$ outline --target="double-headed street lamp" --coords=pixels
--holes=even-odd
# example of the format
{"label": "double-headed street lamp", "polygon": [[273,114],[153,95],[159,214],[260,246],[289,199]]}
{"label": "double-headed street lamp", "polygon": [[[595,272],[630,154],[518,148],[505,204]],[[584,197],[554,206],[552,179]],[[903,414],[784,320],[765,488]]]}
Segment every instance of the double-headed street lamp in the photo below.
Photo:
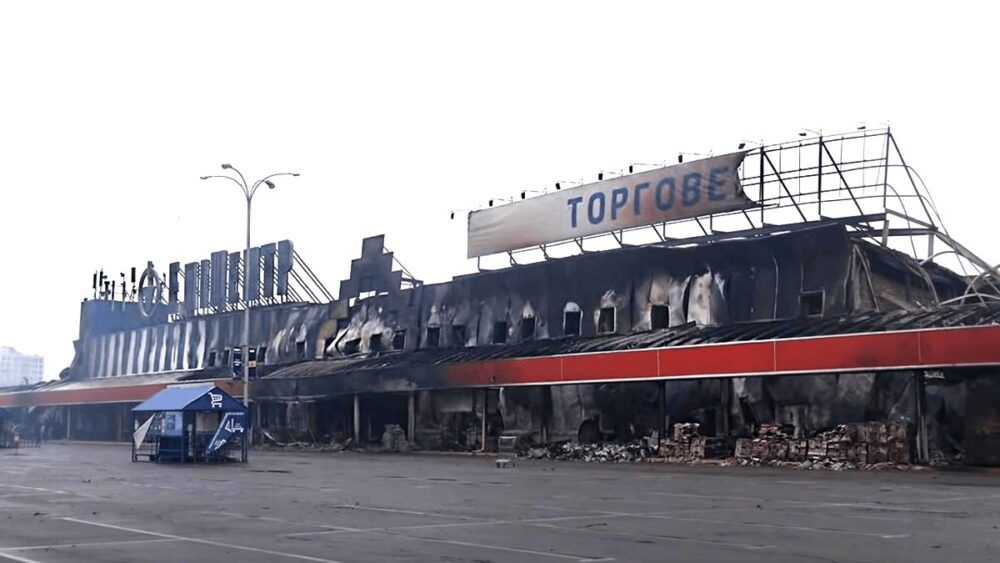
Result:
{"label": "double-headed street lamp", "polygon": [[246,200],[246,246],[244,256],[244,316],[242,346],[243,370],[243,404],[249,408],[250,385],[249,378],[250,307],[247,289],[247,283],[250,279],[248,274],[250,266],[249,261],[249,254],[251,246],[251,208],[252,200],[257,190],[262,184],[266,184],[269,189],[275,189],[275,184],[269,179],[280,176],[299,176],[299,174],[287,172],[271,174],[255,182],[251,185],[247,183],[242,173],[230,164],[221,164],[223,170],[232,170],[240,179],[227,175],[217,175],[201,176],[202,181],[213,178],[224,178],[236,183],[244,193]]}

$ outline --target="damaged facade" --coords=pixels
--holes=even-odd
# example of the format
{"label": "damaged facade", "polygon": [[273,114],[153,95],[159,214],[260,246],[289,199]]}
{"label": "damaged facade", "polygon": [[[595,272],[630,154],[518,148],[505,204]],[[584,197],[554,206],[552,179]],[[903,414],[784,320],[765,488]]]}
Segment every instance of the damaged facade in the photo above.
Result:
{"label": "damaged facade", "polygon": [[[786,339],[818,334],[880,331],[921,327],[919,319],[927,317],[927,326],[948,326],[920,311],[963,293],[967,282],[949,271],[854,238],[841,224],[821,224],[760,238],[680,248],[640,247],[588,254],[460,277],[447,283],[404,286],[380,237],[367,238],[337,301],[327,304],[284,304],[251,310],[251,344],[258,347],[262,376],[254,386],[257,428],[262,439],[276,443],[337,444],[376,444],[403,431],[407,446],[431,449],[479,450],[502,433],[517,433],[525,443],[625,441],[667,434],[674,423],[699,423],[702,435],[725,439],[750,438],[761,425],[785,424],[795,436],[808,437],[841,424],[880,421],[914,425],[920,408],[927,414],[928,430],[919,435],[938,456],[959,456],[983,434],[966,413],[969,386],[983,386],[981,374],[910,370],[674,379],[640,377],[583,383],[531,385],[533,374],[525,374],[524,384],[470,384],[450,375],[452,367],[505,358],[538,358],[667,347],[710,347],[717,343]],[[240,314],[233,312],[177,321],[143,318],[127,303],[98,300],[83,302],[77,356],[61,382],[42,385],[34,395],[90,388],[106,392],[126,383],[226,378],[230,351],[239,342]],[[50,438],[123,439],[129,430],[122,420],[132,402],[122,399],[116,403],[33,407],[31,415],[43,422]],[[962,323],[991,325],[1000,315],[996,313]]]}
{"label": "damaged facade", "polygon": [[[294,291],[291,283],[315,277],[287,242],[257,248],[246,259],[260,261],[248,291],[239,253],[215,252],[211,259],[185,265],[183,303],[172,264],[167,300],[97,298],[83,303],[75,357],[60,381],[0,390],[0,407],[50,438],[125,439],[129,433],[127,410],[170,383],[210,379],[238,397],[243,385],[231,379],[233,351],[242,344],[243,310],[249,309],[250,346],[256,353],[258,380],[252,385],[252,424],[259,441],[340,448],[380,444],[389,448],[490,450],[501,434],[517,435],[523,444],[655,442],[695,425],[714,451],[735,453],[737,441],[772,436],[807,442],[845,425],[888,424],[904,429],[912,460],[948,459],[1000,465],[1000,430],[995,423],[1000,386],[993,382],[1000,365],[1000,306],[990,267],[951,239],[929,216],[915,219],[889,195],[889,176],[910,170],[889,162],[895,140],[887,130],[799,140],[683,165],[684,179],[705,162],[729,159],[743,164],[729,171],[734,205],[662,220],[697,227],[704,236],[672,235],[666,223],[635,227],[657,233],[652,242],[627,243],[625,231],[609,230],[620,248],[585,252],[582,237],[579,255],[551,259],[542,243],[543,261],[517,265],[514,254],[535,251],[479,233],[482,244],[507,248],[511,266],[426,285],[399,268],[381,236],[367,238],[335,300],[325,289]],[[671,208],[669,177],[647,186],[644,174],[670,174],[667,168],[622,177],[665,209]],[[613,197],[609,218],[640,206],[626,207],[618,178],[592,186],[592,201]],[[481,214],[525,219],[523,212],[566,196],[568,190]],[[935,263],[936,256],[956,253],[984,273],[962,276]],[[703,204],[721,196],[718,170],[707,172]],[[912,255],[889,249],[891,237],[907,238]],[[911,179],[913,207],[924,207],[924,196]],[[927,236],[927,259],[919,260],[915,239]],[[690,183],[680,205],[702,184]],[[680,450],[692,457],[691,437]],[[787,211],[792,222],[773,220]],[[948,248],[934,252],[935,239]]]}

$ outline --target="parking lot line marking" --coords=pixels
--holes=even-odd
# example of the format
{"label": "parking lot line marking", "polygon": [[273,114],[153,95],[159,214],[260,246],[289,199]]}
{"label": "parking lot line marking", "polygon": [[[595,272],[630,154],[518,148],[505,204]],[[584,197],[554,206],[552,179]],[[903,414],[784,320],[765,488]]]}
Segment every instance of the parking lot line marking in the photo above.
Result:
{"label": "parking lot line marking", "polygon": [[702,518],[698,518],[671,516],[665,513],[649,514],[646,517],[657,519],[718,524],[781,529],[807,532],[851,535],[884,539],[895,539],[909,537],[909,534],[883,534],[867,532],[861,532],[823,528],[816,528],[800,526],[792,526],[777,524],[721,520]]}
{"label": "parking lot line marking", "polygon": [[588,533],[593,533],[623,537],[632,538],[663,540],[669,542],[693,543],[729,547],[734,547],[751,550],[755,550],[770,549],[774,547],[770,545],[761,545],[747,544],[691,538],[685,538],[674,536],[650,535],[643,535],[614,531],[591,528],[582,529],[555,525],[554,524],[532,523],[531,526],[549,528],[561,530]]}
{"label": "parking lot line marking", "polygon": [[599,518],[604,517],[642,516],[638,515],[617,513],[615,514],[593,514],[573,516],[539,518],[531,519],[509,520],[485,520],[470,522],[446,523],[374,528],[333,530],[312,532],[301,532],[285,534],[281,536],[290,538],[306,536],[323,535],[332,535],[340,533],[369,533],[446,528],[502,525],[519,524],[529,524],[537,522],[552,522]]}
{"label": "parking lot line marking", "polygon": [[313,522],[308,522],[296,521],[272,517],[250,515],[221,511],[205,511],[200,514],[213,515],[219,515],[229,517],[280,523],[291,524],[302,526],[317,527],[332,531],[358,531],[358,529]]}
{"label": "parking lot line marking", "polygon": [[41,563],[41,562],[31,559],[19,556],[12,554],[5,553],[0,550],[0,558],[21,563]]}
{"label": "parking lot line marking", "polygon": [[185,541],[218,547],[276,556],[285,558],[309,561],[317,563],[343,563],[339,561],[308,556],[256,548],[197,538],[188,537],[149,531],[110,524],[91,521],[68,517],[62,518],[62,520],[88,525],[164,538]]}
{"label": "parking lot line marking", "polygon": [[593,558],[589,557],[556,552],[544,552],[520,548],[516,548],[473,542],[416,536],[375,531],[370,533],[386,535],[395,538],[399,538],[420,541],[486,549],[554,558],[567,559],[579,562],[593,563],[607,561],[613,561],[615,558]]}
{"label": "parking lot line marking", "polygon": [[11,551],[27,551],[45,549],[56,549],[70,547],[74,548],[81,547],[90,547],[111,546],[131,544],[139,544],[156,543],[180,541],[180,540],[164,538],[159,538],[155,539],[131,540],[113,540],[97,542],[82,542],[59,544],[40,545],[0,548],[0,553]]}
{"label": "parking lot line marking", "polygon": [[443,518],[448,518],[462,520],[478,521],[483,520],[479,518],[457,515],[406,510],[386,508],[373,507],[361,505],[333,505],[332,508],[348,509],[355,510],[364,510],[411,515],[424,516]]}
{"label": "parking lot line marking", "polygon": [[17,489],[29,491],[42,492],[52,494],[57,494],[64,495],[73,494],[66,491],[36,487],[23,486],[10,484],[0,483],[0,487],[4,487]]}
{"label": "parking lot line marking", "polygon": [[40,493],[60,495],[66,495],[92,499],[98,499],[99,497],[83,493],[77,493],[47,488],[23,486],[10,484],[0,483],[0,487],[12,488],[27,491],[32,491]]}

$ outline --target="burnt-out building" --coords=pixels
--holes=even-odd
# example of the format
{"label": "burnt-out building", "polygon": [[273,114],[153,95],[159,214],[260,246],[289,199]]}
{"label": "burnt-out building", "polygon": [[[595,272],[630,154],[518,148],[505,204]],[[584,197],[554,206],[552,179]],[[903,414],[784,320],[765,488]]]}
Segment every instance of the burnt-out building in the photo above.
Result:
{"label": "burnt-out building", "polygon": [[[946,269],[923,266],[908,256],[851,237],[842,224],[809,225],[771,236],[678,248],[643,247],[588,254],[460,277],[450,282],[400,289],[381,253],[362,254],[340,296],[352,303],[336,321],[340,329],[324,350],[324,358],[280,369],[258,383],[257,397],[278,411],[264,421],[299,432],[316,431],[333,439],[349,436],[356,421],[376,439],[383,424],[413,426],[411,435],[421,447],[480,447],[484,421],[488,434],[514,430],[539,441],[567,439],[596,440],[630,439],[660,430],[674,421],[699,421],[711,435],[747,435],[755,425],[776,421],[792,422],[803,432],[817,431],[837,424],[898,416],[901,402],[912,405],[911,372],[712,378],[693,373],[677,381],[649,373],[615,374],[606,382],[551,384],[552,373],[527,371],[511,386],[487,379],[461,381],[457,373],[488,364],[492,359],[546,358],[614,352],[674,346],[687,350],[700,344],[709,358],[713,343],[804,337],[823,326],[846,328],[855,318],[860,332],[880,332],[964,291],[966,282]],[[381,248],[381,237],[366,240],[365,249]],[[354,395],[359,396],[359,421],[352,420]],[[349,291],[355,287],[375,287],[367,296]]]}
{"label": "burnt-out building", "polygon": [[[380,236],[367,238],[335,298],[320,285],[288,243],[257,248],[247,277],[238,253],[216,252],[207,260],[172,268],[159,287],[116,298],[95,284],[94,298],[83,302],[75,357],[60,381],[0,391],[0,406],[17,412],[51,438],[126,439],[128,409],[169,384],[211,379],[237,397],[243,384],[232,376],[233,354],[244,343],[256,351],[256,376],[250,391],[255,435],[264,442],[321,444],[379,443],[396,431],[422,449],[491,449],[502,432],[528,443],[622,441],[665,434],[677,422],[699,422],[702,434],[724,439],[749,436],[763,424],[784,423],[798,436],[809,436],[847,422],[892,421],[909,427],[915,459],[962,455],[973,463],[995,464],[1000,435],[991,425],[1000,357],[1000,309],[989,269],[933,224],[886,209],[862,213],[861,203],[887,197],[858,194],[843,186],[853,176],[821,156],[817,169],[842,183],[812,199],[792,194],[787,171],[763,168],[772,159],[759,149],[760,174],[742,180],[761,189],[749,204],[721,215],[750,225],[723,229],[720,217],[697,223],[703,235],[673,237],[664,226],[653,241],[631,244],[619,233],[616,248],[580,253],[540,259],[497,269],[485,269],[441,283],[422,283],[400,267]],[[981,275],[960,274],[936,263],[935,239],[980,266]],[[763,212],[784,208],[800,215],[794,222],[771,224]],[[606,200],[624,213],[633,209],[615,187]],[[839,202],[858,208],[835,219],[827,214]],[[902,236],[915,251],[895,251],[889,241]],[[927,237],[927,256],[918,258],[915,237]],[[249,318],[249,343],[243,342],[244,314]]]}

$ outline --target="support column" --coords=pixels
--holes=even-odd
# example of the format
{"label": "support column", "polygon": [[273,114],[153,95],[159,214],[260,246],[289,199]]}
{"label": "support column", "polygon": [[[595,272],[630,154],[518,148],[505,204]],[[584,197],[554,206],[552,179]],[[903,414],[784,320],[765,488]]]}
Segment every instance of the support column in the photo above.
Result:
{"label": "support column", "polygon": [[658,385],[658,425],[657,427],[660,439],[666,438],[667,427],[666,420],[666,381],[661,381]]}
{"label": "support column", "polygon": [[929,460],[929,450],[926,419],[926,400],[925,379],[923,371],[915,371],[913,377],[914,398],[915,410],[916,434],[915,438],[917,461],[919,463],[927,463]]}
{"label": "support column", "polygon": [[410,391],[408,398],[407,436],[407,440],[412,444],[415,442],[416,418],[416,399],[415,392]]}
{"label": "support column", "polygon": [[71,440],[71,416],[72,410],[71,412],[72,406],[70,405],[65,406],[66,412],[66,440]]}
{"label": "support column", "polygon": [[732,394],[732,380],[728,378],[724,378],[720,380],[721,400],[721,405],[722,413],[720,418],[721,426],[719,430],[719,434],[726,439],[730,434],[730,409]]}
{"label": "support column", "polygon": [[353,428],[355,445],[360,444],[361,431],[360,398],[358,394],[355,394],[353,400]]}
{"label": "support column", "polygon": [[481,437],[482,451],[487,453],[488,447],[487,443],[488,439],[487,432],[488,434],[488,426],[487,422],[488,418],[489,388],[483,388],[482,405]]}

